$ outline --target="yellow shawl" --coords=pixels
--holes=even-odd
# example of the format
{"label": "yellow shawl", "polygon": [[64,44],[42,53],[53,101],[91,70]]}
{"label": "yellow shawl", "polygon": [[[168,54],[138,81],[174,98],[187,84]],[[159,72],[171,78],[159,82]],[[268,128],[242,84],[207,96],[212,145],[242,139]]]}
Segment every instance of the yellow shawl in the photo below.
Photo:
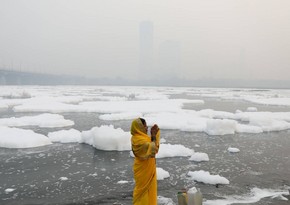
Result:
{"label": "yellow shawl", "polygon": [[131,127],[131,133],[132,135],[131,140],[132,146],[132,150],[135,156],[133,169],[134,173],[135,185],[133,196],[133,205],[157,205],[157,187],[156,166],[155,155],[158,151],[160,138],[160,132],[159,130],[156,136],[156,142],[151,142],[151,137],[146,134],[146,130],[141,121],[140,118],[133,120]]}

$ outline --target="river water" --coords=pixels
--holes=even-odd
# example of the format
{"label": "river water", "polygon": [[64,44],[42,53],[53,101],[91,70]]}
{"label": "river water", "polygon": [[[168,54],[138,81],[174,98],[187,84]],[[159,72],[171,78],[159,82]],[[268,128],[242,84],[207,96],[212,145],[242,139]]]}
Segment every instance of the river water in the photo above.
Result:
{"label": "river water", "polygon": [[[86,144],[71,143],[67,144],[54,143],[48,146],[25,149],[14,149],[0,148],[0,205],[57,204],[132,204],[132,192],[134,185],[132,168],[133,160],[128,151],[102,151]],[[168,144],[181,144],[198,152],[206,152],[209,156],[210,161],[199,163],[189,161],[187,157],[178,157],[157,159],[157,165],[170,173],[170,177],[158,182],[158,195],[170,199],[177,204],[177,192],[184,188],[189,188],[193,186],[200,188],[204,199],[216,199],[228,195],[240,195],[249,194],[251,188],[257,187],[263,189],[287,189],[290,185],[290,130],[257,134],[239,134],[220,136],[209,136],[205,133],[189,132],[184,132],[177,130],[165,130],[161,130],[161,134]],[[107,124],[112,124],[116,127],[120,127],[125,131],[129,131],[131,122],[127,120],[117,121],[103,121],[98,119],[98,113],[63,113],[64,117],[75,122],[74,128],[81,131],[88,130],[95,126]],[[259,111],[287,111],[287,107],[263,106],[258,106],[247,102],[223,101],[208,99],[204,105],[192,105],[185,108],[198,110],[208,108],[223,111],[233,112],[237,109],[242,109],[252,106],[257,107]],[[187,171],[205,170],[213,174],[218,174],[228,179],[231,184],[218,186],[194,182],[187,177]],[[290,202],[272,198],[264,198],[258,202],[252,204],[260,205],[271,204],[286,205]],[[47,135],[47,133],[59,129],[53,129],[34,127],[28,127],[36,132]],[[10,110],[1,114],[6,117],[28,115],[28,113],[14,113]],[[238,147],[241,151],[235,154],[231,154],[226,150],[230,147]],[[15,188],[13,192],[5,193],[5,188]],[[124,180],[128,183],[117,183]]]}

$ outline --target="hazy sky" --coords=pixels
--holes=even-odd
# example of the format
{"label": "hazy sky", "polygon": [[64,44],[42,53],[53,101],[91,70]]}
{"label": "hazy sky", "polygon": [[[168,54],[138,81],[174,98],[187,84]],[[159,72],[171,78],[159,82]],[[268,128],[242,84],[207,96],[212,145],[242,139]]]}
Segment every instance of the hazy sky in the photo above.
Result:
{"label": "hazy sky", "polygon": [[167,70],[160,68],[160,46],[167,41],[179,42],[180,48],[180,65],[175,72],[176,76],[194,79],[203,78],[226,78],[290,80],[290,0],[145,0],[141,1],[137,0],[0,0],[0,67],[13,68],[19,70],[46,72],[61,74],[69,74],[96,77],[114,77],[135,78],[139,71],[139,24],[143,21],[152,21],[154,29],[154,69],[160,77],[161,70],[165,77]]}

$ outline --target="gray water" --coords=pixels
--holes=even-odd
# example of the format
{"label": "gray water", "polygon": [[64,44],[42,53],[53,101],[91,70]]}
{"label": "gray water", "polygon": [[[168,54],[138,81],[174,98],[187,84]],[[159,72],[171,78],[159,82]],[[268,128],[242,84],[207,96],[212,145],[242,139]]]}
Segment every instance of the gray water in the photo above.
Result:
{"label": "gray water", "polygon": [[[129,156],[129,152],[105,151],[98,150],[89,145],[74,143],[64,144],[57,143],[47,146],[28,149],[12,149],[0,148],[0,205],[59,204],[132,204],[132,193],[134,185],[132,168],[133,158]],[[188,188],[195,186],[201,189],[204,199],[218,199],[218,196],[248,194],[253,187],[272,189],[284,189],[290,185],[290,131],[273,132],[258,134],[240,134],[220,136],[209,136],[204,133],[183,132],[176,130],[165,130],[161,129],[162,138],[166,139],[166,143],[181,144],[198,152],[206,152],[209,156],[210,162],[196,163],[188,160],[188,157],[180,157],[157,159],[157,165],[170,173],[170,177],[158,182],[158,196],[170,198],[177,204],[176,193],[183,188]],[[75,124],[72,128],[82,131],[91,129],[93,127],[111,123],[116,127],[120,127],[125,131],[129,131],[131,121],[102,121],[98,119],[98,114],[92,113],[64,113],[64,118],[73,120]],[[244,102],[224,101],[219,101],[212,99],[208,99],[204,105],[189,105],[185,108],[198,110],[208,108],[223,111],[233,112],[237,109],[242,109],[252,106],[257,107],[259,111],[287,111],[287,108],[271,106],[259,106]],[[208,171],[212,174],[218,174],[228,179],[231,184],[217,186],[194,182],[187,177],[187,171],[203,170]],[[260,205],[269,204],[286,205],[290,202],[277,199],[265,198],[254,204]],[[26,127],[39,133],[46,134],[60,129],[47,129],[35,127]],[[28,115],[27,113],[15,113],[9,111],[1,114],[5,117]],[[238,147],[241,151],[235,154],[230,154],[226,149],[230,147]],[[6,188],[15,188],[14,192],[4,193]],[[121,179],[129,182],[124,184],[117,184]],[[59,177],[67,177],[67,181],[62,181]],[[196,143],[201,147],[195,147]]]}

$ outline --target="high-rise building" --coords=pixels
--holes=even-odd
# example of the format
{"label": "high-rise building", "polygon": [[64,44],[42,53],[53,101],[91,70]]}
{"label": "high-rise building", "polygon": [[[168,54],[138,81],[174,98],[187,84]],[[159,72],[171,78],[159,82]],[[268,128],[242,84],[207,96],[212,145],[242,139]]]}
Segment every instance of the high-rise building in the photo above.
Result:
{"label": "high-rise building", "polygon": [[153,67],[153,23],[150,21],[144,21],[140,23],[139,28],[139,37],[140,47],[139,66],[139,70],[138,75],[139,73],[139,78],[145,79],[149,79],[152,77]]}

